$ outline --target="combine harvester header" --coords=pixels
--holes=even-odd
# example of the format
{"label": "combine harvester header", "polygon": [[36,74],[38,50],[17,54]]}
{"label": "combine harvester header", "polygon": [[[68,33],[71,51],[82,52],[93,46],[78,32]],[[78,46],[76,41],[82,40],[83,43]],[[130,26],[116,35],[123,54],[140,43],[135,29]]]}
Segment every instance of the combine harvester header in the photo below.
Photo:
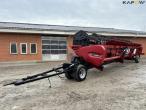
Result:
{"label": "combine harvester header", "polygon": [[[130,41],[110,37],[106,36],[100,35],[95,34],[89,35],[84,31],[79,31],[74,35],[73,44],[72,48],[76,55],[74,56],[73,57],[71,62],[69,63],[65,63],[61,66],[57,68],[54,68],[51,70],[37,74],[32,76],[28,76],[25,78],[20,79],[4,85],[19,85],[35,81],[47,78],[48,79],[53,76],[56,76],[64,73],[67,79],[72,79],[78,81],[82,81],[86,79],[87,74],[87,70],[92,68],[96,68],[102,71],[103,71],[105,63],[106,64],[108,64],[114,62],[118,62],[123,63],[125,59],[126,60],[131,60],[135,62],[135,63],[139,63],[140,54],[141,56],[142,54],[142,45],[137,43],[133,43]],[[52,74],[49,73],[53,72],[52,73]]]}

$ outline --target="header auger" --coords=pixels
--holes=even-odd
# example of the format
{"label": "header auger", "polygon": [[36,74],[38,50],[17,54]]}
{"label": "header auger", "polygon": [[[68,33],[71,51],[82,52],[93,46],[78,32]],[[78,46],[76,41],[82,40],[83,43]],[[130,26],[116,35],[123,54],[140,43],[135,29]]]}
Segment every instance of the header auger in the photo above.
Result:
{"label": "header auger", "polygon": [[[54,68],[48,71],[37,74],[32,76],[28,76],[19,80],[14,81],[4,85],[19,85],[35,81],[43,79],[48,78],[62,74],[65,74],[66,78],[69,79],[73,79],[77,81],[82,81],[86,79],[87,74],[87,70],[92,68],[96,68],[102,71],[104,69],[104,65],[107,64],[114,62],[118,62],[123,63],[125,59],[126,60],[132,60],[136,63],[139,63],[139,59],[141,54],[143,54],[142,52],[142,48],[141,44],[135,43],[129,42],[131,41],[123,40],[119,39],[95,34],[89,35],[84,31],[78,31],[74,36],[72,49],[76,55],[74,56],[73,57],[70,63],[65,63],[61,66],[57,68]],[[49,74],[47,74],[52,72],[56,72],[55,73]]]}

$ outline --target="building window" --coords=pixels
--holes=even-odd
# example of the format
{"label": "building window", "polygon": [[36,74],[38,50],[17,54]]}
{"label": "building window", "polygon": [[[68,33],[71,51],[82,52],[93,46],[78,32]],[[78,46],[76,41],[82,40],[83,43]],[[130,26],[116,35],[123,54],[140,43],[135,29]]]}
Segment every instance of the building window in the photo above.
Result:
{"label": "building window", "polygon": [[50,37],[42,39],[42,53],[45,54],[67,54],[67,42],[65,38],[61,38],[55,37],[57,38],[53,37]]}
{"label": "building window", "polygon": [[10,43],[10,54],[17,54],[18,53],[17,44],[18,43]]}
{"label": "building window", "polygon": [[21,54],[27,54],[27,43],[20,43],[20,46]]}
{"label": "building window", "polygon": [[31,43],[30,46],[30,53],[33,54],[37,54],[37,47],[36,43]]}

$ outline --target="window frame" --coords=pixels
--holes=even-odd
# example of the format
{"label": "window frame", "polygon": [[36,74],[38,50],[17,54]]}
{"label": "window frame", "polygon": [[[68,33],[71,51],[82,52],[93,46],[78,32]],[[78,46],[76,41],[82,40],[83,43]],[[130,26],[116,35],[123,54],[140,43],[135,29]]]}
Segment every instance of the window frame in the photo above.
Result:
{"label": "window frame", "polygon": [[[18,50],[17,43],[15,42],[10,42],[10,54],[16,55],[17,53],[18,55]],[[12,48],[11,50],[12,44],[16,44],[16,50],[17,52],[16,53],[12,53]]]}
{"label": "window frame", "polygon": [[[37,54],[37,44],[38,43],[30,43],[30,54]],[[33,44],[35,44],[36,46],[36,53],[32,53],[31,49],[32,45]]]}
{"label": "window frame", "polygon": [[[20,54],[21,54],[25,55],[28,54],[27,49],[27,43],[20,43]],[[26,46],[26,53],[22,53],[22,45],[25,44]]]}
{"label": "window frame", "polygon": [[[61,39],[63,38],[61,37],[50,37],[46,38],[42,38],[42,54],[57,55],[59,55],[66,54],[64,55],[68,54],[68,49],[67,45],[68,47],[67,40],[66,38]],[[51,47],[49,48],[43,48],[43,46],[46,46],[44,45]],[[49,53],[45,53],[45,51],[51,51]],[[54,50],[59,51],[54,54],[55,53],[52,51],[56,51]],[[64,50],[65,53],[63,53]],[[46,42],[49,41],[48,43]]]}

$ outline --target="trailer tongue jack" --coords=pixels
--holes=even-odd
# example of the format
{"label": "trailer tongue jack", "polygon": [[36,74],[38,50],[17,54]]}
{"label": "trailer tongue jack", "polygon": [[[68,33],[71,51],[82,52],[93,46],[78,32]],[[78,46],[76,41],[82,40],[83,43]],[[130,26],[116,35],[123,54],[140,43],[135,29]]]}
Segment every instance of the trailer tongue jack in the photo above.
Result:
{"label": "trailer tongue jack", "polygon": [[[123,63],[125,59],[126,60],[131,60],[135,62],[135,63],[139,63],[139,59],[141,54],[143,54],[142,51],[143,48],[142,48],[141,44],[133,43],[129,41],[110,37],[106,36],[100,35],[95,34],[89,35],[84,31],[78,31],[74,36],[72,49],[76,55],[74,56],[73,57],[71,63],[65,63],[61,66],[57,68],[54,68],[48,71],[37,74],[36,75],[28,76],[25,78],[20,79],[4,85],[5,86],[9,85],[13,85],[17,86],[23,84],[32,82],[43,79],[48,78],[49,82],[50,82],[49,78],[55,76],[62,74],[65,74],[66,78],[69,79],[73,79],[77,81],[82,81],[86,79],[87,74],[87,70],[92,68],[96,68],[102,71],[103,69],[103,65],[108,64],[114,62],[118,62]],[[52,72],[56,72],[52,74],[50,74],[50,73]]]}

